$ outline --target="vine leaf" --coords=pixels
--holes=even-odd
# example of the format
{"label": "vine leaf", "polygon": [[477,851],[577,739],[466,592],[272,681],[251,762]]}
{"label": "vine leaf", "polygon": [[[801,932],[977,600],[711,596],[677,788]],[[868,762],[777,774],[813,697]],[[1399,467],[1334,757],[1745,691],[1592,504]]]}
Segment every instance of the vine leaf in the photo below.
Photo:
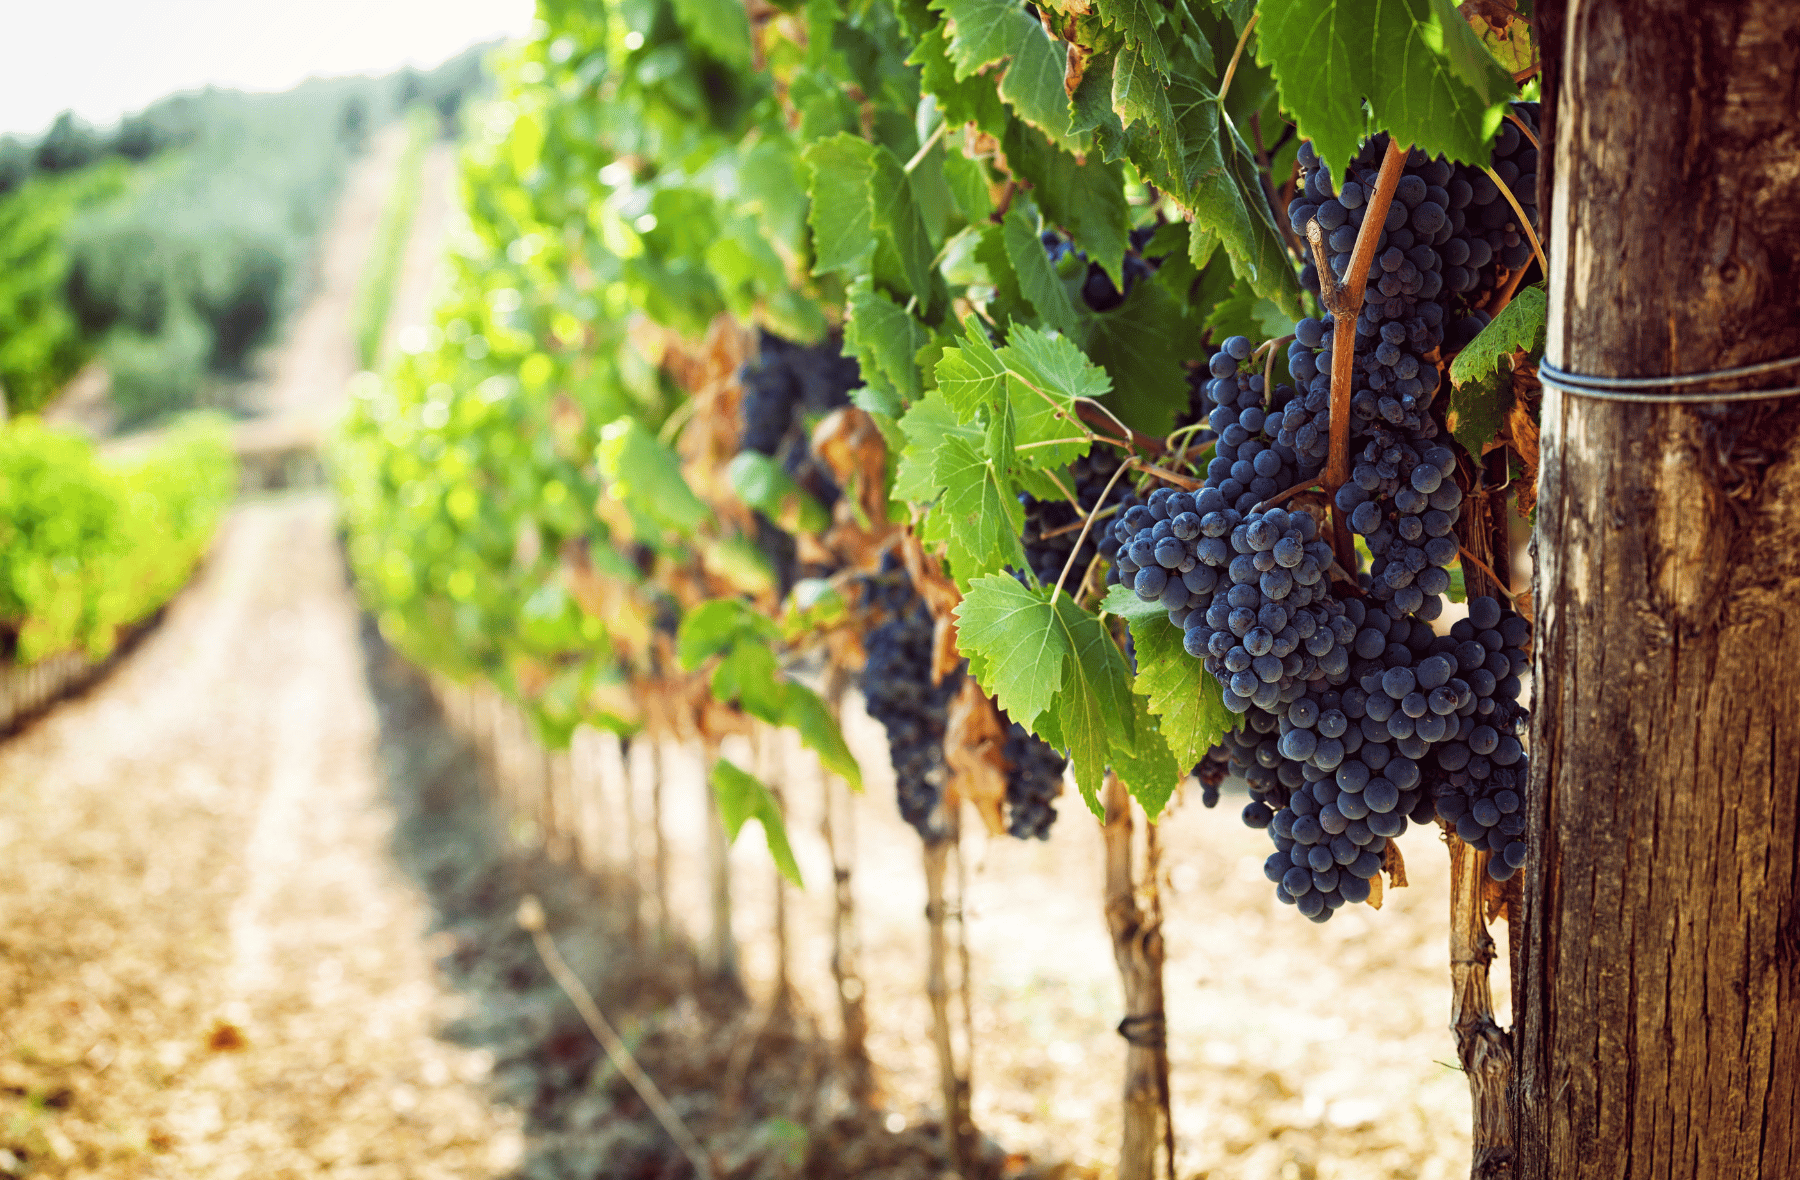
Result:
{"label": "vine leaf", "polygon": [[752,64],[751,33],[745,6],[735,0],[674,0],[675,15],[692,41],[726,64],[742,70],[749,70]]}
{"label": "vine leaf", "polygon": [[1170,72],[1171,64],[1159,37],[1157,28],[1162,16],[1161,8],[1149,0],[1097,0],[1097,11],[1103,23],[1117,30],[1142,58],[1145,64],[1159,75],[1165,76]]}
{"label": "vine leaf", "polygon": [[[1129,234],[1130,207],[1125,196],[1123,167],[1090,157],[1084,162],[1016,121],[1008,130],[1004,143],[1007,162],[1015,175],[1030,182],[1047,221],[1068,231],[1077,246],[1107,271],[1119,289],[1123,289],[1122,267]],[[1066,97],[1061,106],[1068,108]]]}
{"label": "vine leaf", "polygon": [[985,409],[991,414],[1012,414],[1014,434],[1012,453],[1001,457],[1033,471],[1059,467],[1086,453],[1091,442],[1088,430],[1080,424],[1074,405],[1076,399],[1104,397],[1110,381],[1070,339],[1021,324],[1013,324],[1007,344],[996,350],[987,340],[981,324],[971,316],[966,325],[967,333],[958,347],[946,349],[937,369],[938,386],[965,423]]}
{"label": "vine leaf", "polygon": [[1129,751],[1115,741],[1111,753],[1113,770],[1143,807],[1149,819],[1154,820],[1159,816],[1185,775],[1185,771],[1168,744],[1157,719],[1149,710],[1146,697],[1134,692],[1131,698],[1138,741]]}
{"label": "vine leaf", "polygon": [[1157,282],[1137,282],[1123,304],[1109,312],[1089,315],[1087,355],[1111,376],[1113,391],[1105,403],[1126,425],[1154,437],[1164,437],[1172,427],[1176,414],[1187,408],[1189,393],[1184,361],[1197,350],[1194,328],[1167,287]]}
{"label": "vine leaf", "polygon": [[918,398],[921,392],[920,374],[915,359],[917,353],[932,337],[926,326],[875,288],[872,279],[864,274],[852,284],[848,293],[848,314],[845,326],[845,346],[856,355],[865,381],[892,400],[906,406]]}
{"label": "vine leaf", "polygon": [[1105,766],[1135,756],[1140,737],[1126,662],[1097,618],[1060,593],[1052,604],[1049,589],[1033,590],[1002,574],[973,578],[957,611],[959,648],[970,658],[970,671],[1011,717],[1069,756],[1082,796],[1097,817],[1103,815],[1098,795]]}
{"label": "vine leaf", "polygon": [[940,393],[935,392],[913,406],[899,424],[908,441],[896,475],[895,494],[915,503],[934,504],[921,529],[921,539],[929,544],[945,543],[950,572],[960,586],[977,575],[1009,567],[1026,568],[1027,564],[1019,538],[1025,518],[1006,468],[1012,452],[1011,417],[996,413],[987,430],[961,423]]}
{"label": "vine leaf", "polygon": [[1271,69],[1281,93],[1281,103],[1335,174],[1340,177],[1371,127],[1358,98],[1366,98],[1373,124],[1424,150],[1465,162],[1485,159],[1489,141],[1516,87],[1448,0],[1262,0],[1256,59]]}
{"label": "vine leaf", "polygon": [[760,824],[771,855],[779,871],[797,887],[804,887],[803,879],[789,843],[782,814],[772,793],[760,780],[724,758],[719,758],[712,767],[712,785],[729,838],[734,843],[746,820],[755,819]]}
{"label": "vine leaf", "polygon": [[830,518],[824,508],[790,476],[780,463],[771,457],[752,450],[743,450],[726,467],[726,474],[735,495],[747,505],[758,510],[790,532],[819,533],[829,526]]}
{"label": "vine leaf", "polygon": [[815,258],[813,274],[823,274],[838,271],[858,274],[874,247],[869,181],[871,171],[864,141],[846,132],[812,142],[801,155],[812,173],[808,219],[813,232]]}
{"label": "vine leaf", "polygon": [[999,61],[1010,59],[999,85],[999,96],[1021,118],[1058,143],[1071,148],[1079,147],[1072,134],[1065,83],[1066,53],[1020,5],[1004,0],[932,0],[930,7],[954,23],[947,48],[958,82]]}
{"label": "vine leaf", "polygon": [[1498,369],[1501,358],[1521,350],[1529,354],[1538,354],[1542,351],[1547,314],[1547,296],[1542,286],[1520,288],[1513,300],[1453,359],[1449,368],[1450,380],[1457,386],[1490,375]]}
{"label": "vine leaf", "polygon": [[849,750],[839,724],[835,721],[821,698],[807,686],[789,680],[783,723],[795,729],[806,747],[814,750],[826,768],[846,781],[854,791],[862,791],[863,783],[859,765]]}
{"label": "vine leaf", "polygon": [[1025,202],[1019,202],[1009,211],[1001,228],[1006,256],[1021,293],[1044,323],[1068,335],[1079,334],[1079,318],[1067,290],[1052,264],[1038,236],[1037,220],[1028,210]]}
{"label": "vine leaf", "polygon": [[620,419],[604,427],[596,451],[597,466],[608,485],[609,494],[662,527],[688,536],[713,515],[682,477],[678,457],[643,424],[634,419]]}
{"label": "vine leaf", "polygon": [[1138,667],[1134,690],[1144,696],[1149,712],[1158,718],[1161,734],[1180,767],[1192,767],[1240,721],[1224,707],[1220,685],[1183,649],[1181,631],[1168,622],[1166,609],[1156,602],[1145,602],[1126,586],[1114,585],[1100,608],[1124,619],[1130,628]]}

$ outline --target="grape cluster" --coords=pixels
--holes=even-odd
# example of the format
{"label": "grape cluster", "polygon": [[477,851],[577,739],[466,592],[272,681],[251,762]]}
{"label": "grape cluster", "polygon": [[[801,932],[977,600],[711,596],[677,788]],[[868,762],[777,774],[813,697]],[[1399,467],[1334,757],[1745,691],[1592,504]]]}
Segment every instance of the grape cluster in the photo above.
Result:
{"label": "grape cluster", "polygon": [[1373,559],[1365,589],[1375,601],[1393,604],[1395,612],[1430,622],[1441,612],[1442,596],[1451,583],[1447,568],[1456,561],[1460,549],[1452,532],[1460,516],[1462,493],[1455,479],[1455,454],[1442,446],[1421,447],[1418,433],[1399,433],[1378,427],[1371,431],[1347,481],[1334,497],[1339,510],[1348,514],[1351,529],[1365,538]]}
{"label": "grape cluster", "polygon": [[1269,710],[1298,696],[1307,680],[1345,672],[1350,662],[1344,644],[1354,635],[1325,580],[1333,556],[1310,514],[1275,508],[1249,514],[1228,506],[1219,487],[1209,486],[1196,493],[1157,489],[1144,505],[1132,508],[1114,526],[1121,546],[1118,569],[1141,600],[1159,602],[1184,634],[1184,646],[1224,685],[1226,706],[1239,714],[1256,705]]}
{"label": "grape cluster", "polygon": [[759,333],[757,354],[739,374],[744,391],[741,412],[744,424],[741,447],[771,456],[779,454],[797,428],[804,439],[804,414],[821,414],[848,404],[848,393],[862,385],[858,361],[842,352],[840,340],[834,337],[812,346],[792,342],[765,331]]}
{"label": "grape cluster", "polygon": [[936,840],[944,835],[942,796],[948,773],[943,747],[949,707],[961,685],[962,672],[945,677],[941,683],[932,683],[934,623],[923,599],[917,594],[903,566],[888,553],[879,574],[864,580],[864,605],[887,615],[865,638],[866,658],[860,685],[870,714],[883,724],[888,737],[901,815],[926,840]]}
{"label": "grape cluster", "polygon": [[[1161,603],[1184,632],[1184,646],[1222,684],[1226,706],[1246,719],[1216,753],[1251,784],[1243,822],[1268,831],[1276,849],[1264,866],[1281,899],[1316,921],[1367,897],[1387,844],[1413,823],[1441,818],[1467,841],[1494,853],[1489,872],[1503,881],[1523,862],[1524,713],[1517,701],[1529,625],[1488,598],[1471,602],[1471,618],[1439,637],[1429,625],[1442,614],[1462,498],[1453,451],[1435,443],[1441,428],[1429,409],[1440,382],[1436,352],[1448,338],[1471,337],[1484,321],[1476,304],[1497,279],[1498,266],[1521,267],[1516,225],[1489,211],[1499,194],[1485,174],[1412,153],[1387,219],[1355,332],[1351,414],[1352,479],[1337,492],[1337,505],[1368,543],[1372,568],[1358,576],[1362,597],[1337,598],[1326,579],[1333,555],[1309,513],[1261,506],[1274,491],[1317,474],[1327,454],[1334,320],[1301,319],[1287,358],[1297,390],[1264,391],[1260,375],[1239,371],[1252,354],[1248,340],[1233,337],[1210,362],[1205,392],[1219,446],[1199,492],[1158,491],[1115,524],[1120,575],[1144,600]],[[1386,144],[1385,137],[1367,144],[1338,188],[1309,148],[1303,148],[1304,192],[1292,209],[1298,231],[1316,216],[1330,238],[1330,265],[1343,277]],[[1526,176],[1511,136],[1503,134],[1495,152]]]}
{"label": "grape cluster", "polygon": [[1444,641],[1443,653],[1453,655],[1474,696],[1472,708],[1463,716],[1466,723],[1438,748],[1428,779],[1434,790],[1437,817],[1452,828],[1464,842],[1493,854],[1488,863],[1489,875],[1500,882],[1509,879],[1525,862],[1523,797],[1529,762],[1519,739],[1528,729],[1529,716],[1518,703],[1522,688],[1520,674],[1529,664],[1530,626],[1526,620],[1491,597],[1471,599],[1468,618],[1457,621]]}
{"label": "grape cluster", "polygon": [[[1120,465],[1118,457],[1110,449],[1096,446],[1089,454],[1076,459],[1068,469],[1081,510],[1067,500],[1040,500],[1022,492],[1019,499],[1026,512],[1022,543],[1032,571],[1043,585],[1054,585],[1071,555],[1076,555],[1072,574],[1077,580],[1098,553],[1111,559],[1116,552],[1116,545],[1109,547],[1110,527],[1099,522],[1082,537],[1082,513],[1113,511],[1114,515],[1136,501],[1127,479],[1112,480]],[[1080,552],[1076,552],[1077,538],[1082,539]]]}
{"label": "grape cluster", "polygon": [[1019,839],[1046,839],[1057,815],[1053,802],[1061,792],[1066,758],[1016,722],[1010,722],[1002,753],[1008,767],[1006,798],[1009,835]]}

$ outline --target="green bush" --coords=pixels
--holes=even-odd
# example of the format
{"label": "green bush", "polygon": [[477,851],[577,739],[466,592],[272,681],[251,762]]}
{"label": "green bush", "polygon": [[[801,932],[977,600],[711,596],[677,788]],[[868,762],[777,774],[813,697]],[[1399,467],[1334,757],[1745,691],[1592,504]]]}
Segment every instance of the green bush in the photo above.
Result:
{"label": "green bush", "polygon": [[225,424],[217,418],[197,418],[176,425],[149,455],[128,465],[112,466],[99,459],[87,439],[24,419],[0,430],[0,653],[24,665],[72,648],[98,659],[116,646],[120,629],[151,615],[179,589],[205,551],[235,487],[234,461]]}
{"label": "green bush", "polygon": [[128,171],[123,163],[111,160],[101,166],[62,176],[37,176],[0,199],[0,386],[5,389],[9,407],[17,413],[39,409],[92,354],[92,341],[84,335],[83,325],[64,300],[72,262],[66,242],[69,224],[84,210],[101,206],[126,192]]}
{"label": "green bush", "polygon": [[157,335],[147,335],[128,327],[117,328],[106,338],[101,354],[111,378],[111,395],[121,429],[135,427],[196,404],[208,378],[208,358],[213,346],[208,329],[191,313],[184,311],[170,317]]}

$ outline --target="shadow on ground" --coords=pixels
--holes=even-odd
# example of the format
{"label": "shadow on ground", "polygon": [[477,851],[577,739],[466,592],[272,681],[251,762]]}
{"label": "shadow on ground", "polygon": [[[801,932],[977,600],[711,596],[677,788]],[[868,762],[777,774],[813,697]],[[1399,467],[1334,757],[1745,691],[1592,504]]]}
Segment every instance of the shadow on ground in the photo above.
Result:
{"label": "shadow on ground", "polygon": [[[880,1112],[851,1101],[829,1045],[803,1013],[770,1017],[731,989],[701,984],[691,947],[646,938],[633,942],[618,889],[511,839],[482,791],[483,766],[475,749],[450,729],[421,675],[386,646],[366,618],[362,633],[370,686],[380,718],[380,763],[395,816],[394,854],[430,901],[436,929],[452,948],[439,963],[448,983],[470,1001],[469,1013],[444,1031],[449,1040],[493,1053],[495,1097],[526,1114],[527,1154],[514,1174],[522,1180],[679,1180],[694,1170],[604,1055],[542,963],[514,914],[526,893],[539,897],[561,952],[683,1119],[709,1149],[720,1176],[745,1178],[940,1177],[947,1167],[935,1127],[923,1124],[890,1134]],[[988,1144],[981,1177],[1051,1175]]]}

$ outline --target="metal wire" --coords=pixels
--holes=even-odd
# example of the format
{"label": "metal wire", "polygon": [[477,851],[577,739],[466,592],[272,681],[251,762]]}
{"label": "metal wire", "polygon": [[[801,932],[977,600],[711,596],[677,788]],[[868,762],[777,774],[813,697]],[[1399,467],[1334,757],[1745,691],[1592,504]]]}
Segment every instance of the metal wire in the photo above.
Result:
{"label": "metal wire", "polygon": [[1800,394],[1800,386],[1753,390],[1656,394],[1628,392],[1632,390],[1652,388],[1681,388],[1800,366],[1800,356],[1717,371],[1656,377],[1605,377],[1568,373],[1547,361],[1540,361],[1537,374],[1541,384],[1566,393],[1602,400],[1651,404],[1687,404],[1771,400]]}

